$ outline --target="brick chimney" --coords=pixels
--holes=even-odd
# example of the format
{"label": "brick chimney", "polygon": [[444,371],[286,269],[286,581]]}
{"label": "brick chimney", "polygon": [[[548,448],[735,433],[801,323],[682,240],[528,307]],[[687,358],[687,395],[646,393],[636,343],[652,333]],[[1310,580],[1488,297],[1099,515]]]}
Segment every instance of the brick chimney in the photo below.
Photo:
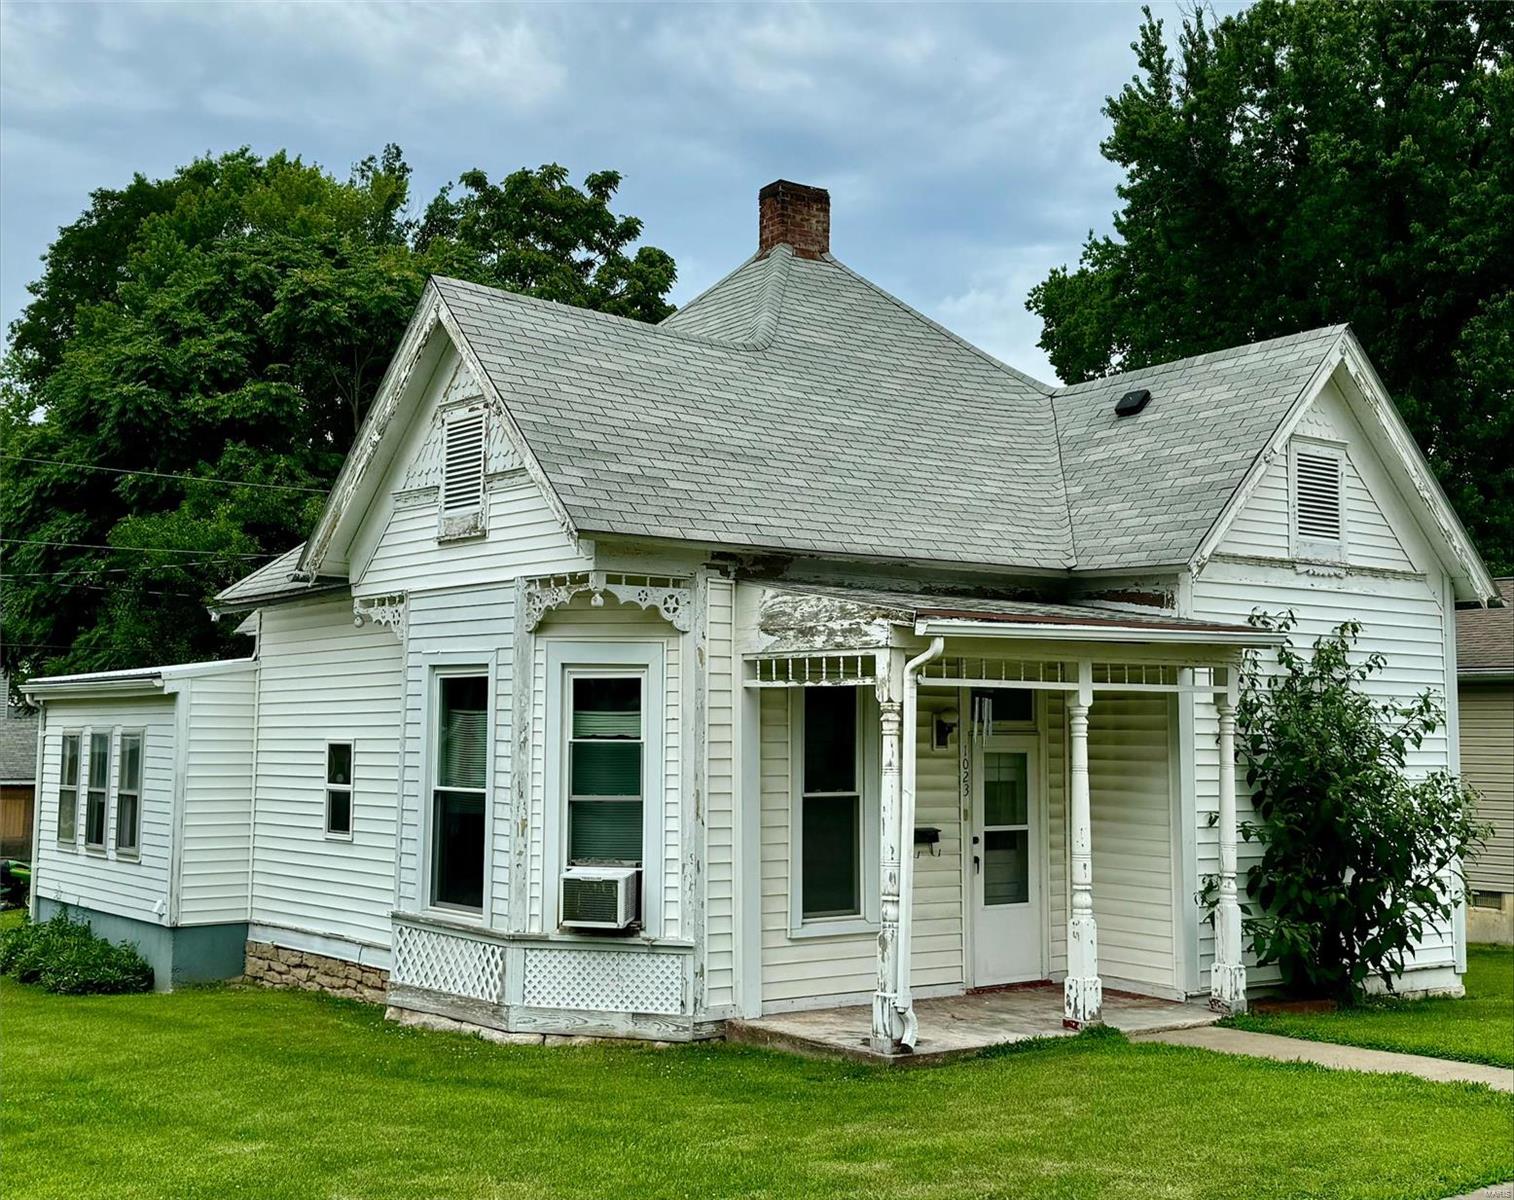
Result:
{"label": "brick chimney", "polygon": [[777,179],[759,191],[759,256],[765,256],[777,245],[788,244],[800,258],[818,259],[829,252],[830,218],[830,198],[827,190]]}

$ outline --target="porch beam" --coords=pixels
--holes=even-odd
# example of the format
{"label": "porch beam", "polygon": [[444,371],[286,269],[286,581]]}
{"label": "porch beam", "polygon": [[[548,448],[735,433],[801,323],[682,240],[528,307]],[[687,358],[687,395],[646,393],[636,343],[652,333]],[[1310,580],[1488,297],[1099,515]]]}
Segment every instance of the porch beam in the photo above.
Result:
{"label": "porch beam", "polygon": [[1069,796],[1071,895],[1067,942],[1067,974],[1064,984],[1064,1025],[1079,1029],[1099,1022],[1102,1006],[1102,987],[1098,971],[1096,925],[1093,909],[1093,881],[1091,855],[1091,808],[1088,753],[1089,710],[1093,701],[1092,662],[1086,659],[1077,661],[1077,693],[1068,706],[1070,758]]}
{"label": "porch beam", "polygon": [[1237,835],[1235,745],[1236,672],[1229,671],[1225,691],[1215,694],[1218,723],[1219,774],[1218,827],[1220,868],[1218,901],[1215,918],[1215,956],[1211,971],[1210,1008],[1229,1013],[1245,1012],[1246,1007],[1246,976],[1242,948],[1242,924],[1237,885]]}

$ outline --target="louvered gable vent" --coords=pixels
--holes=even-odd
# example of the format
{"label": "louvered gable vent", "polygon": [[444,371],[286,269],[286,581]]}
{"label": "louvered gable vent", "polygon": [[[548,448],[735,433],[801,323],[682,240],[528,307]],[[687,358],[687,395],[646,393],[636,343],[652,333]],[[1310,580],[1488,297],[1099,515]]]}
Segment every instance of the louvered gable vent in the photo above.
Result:
{"label": "louvered gable vent", "polygon": [[443,466],[441,493],[439,537],[465,536],[482,531],[485,452],[485,412],[481,408],[445,412],[443,422]]}
{"label": "louvered gable vent", "polygon": [[1295,453],[1295,492],[1297,536],[1301,543],[1326,543],[1338,545],[1342,539],[1343,528],[1341,462],[1338,456],[1298,448]]}

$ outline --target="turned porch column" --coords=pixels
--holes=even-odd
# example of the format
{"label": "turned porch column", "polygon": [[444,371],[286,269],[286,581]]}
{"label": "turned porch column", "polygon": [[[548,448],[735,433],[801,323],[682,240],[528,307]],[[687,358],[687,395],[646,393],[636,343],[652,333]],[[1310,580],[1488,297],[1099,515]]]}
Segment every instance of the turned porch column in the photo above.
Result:
{"label": "turned porch column", "polygon": [[1077,662],[1077,690],[1068,706],[1070,757],[1069,797],[1071,897],[1067,939],[1067,974],[1064,985],[1064,1024],[1078,1029],[1099,1022],[1102,1004],[1102,988],[1098,970],[1096,927],[1093,908],[1091,845],[1091,808],[1088,757],[1088,716],[1092,701],[1092,662],[1085,660]]}
{"label": "turned porch column", "polygon": [[1229,1013],[1244,1012],[1246,1008],[1246,975],[1242,953],[1242,924],[1237,885],[1237,836],[1235,750],[1234,746],[1236,683],[1234,668],[1228,668],[1226,689],[1214,695],[1218,716],[1218,748],[1219,762],[1218,785],[1219,892],[1215,916],[1215,957],[1211,970],[1211,1008]]}
{"label": "turned porch column", "polygon": [[900,917],[902,886],[902,857],[905,839],[902,823],[902,691],[904,656],[898,649],[878,653],[876,688],[880,714],[881,756],[880,801],[880,884],[881,894],[877,960],[877,982],[873,1005],[871,1041],[876,1053],[897,1054],[908,1032],[899,997],[900,961]]}

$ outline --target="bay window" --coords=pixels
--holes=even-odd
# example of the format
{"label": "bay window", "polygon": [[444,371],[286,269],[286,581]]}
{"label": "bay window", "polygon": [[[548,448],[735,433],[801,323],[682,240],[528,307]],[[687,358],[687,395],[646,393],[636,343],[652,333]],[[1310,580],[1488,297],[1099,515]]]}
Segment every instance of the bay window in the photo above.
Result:
{"label": "bay window", "polygon": [[643,682],[641,675],[571,674],[571,712],[569,734],[568,860],[571,865],[606,864],[641,866],[643,858],[644,777]]}
{"label": "bay window", "polygon": [[486,674],[448,674],[437,676],[434,778],[431,820],[431,899],[435,905],[482,911],[485,850],[485,821],[489,751],[488,704],[489,685]]}

